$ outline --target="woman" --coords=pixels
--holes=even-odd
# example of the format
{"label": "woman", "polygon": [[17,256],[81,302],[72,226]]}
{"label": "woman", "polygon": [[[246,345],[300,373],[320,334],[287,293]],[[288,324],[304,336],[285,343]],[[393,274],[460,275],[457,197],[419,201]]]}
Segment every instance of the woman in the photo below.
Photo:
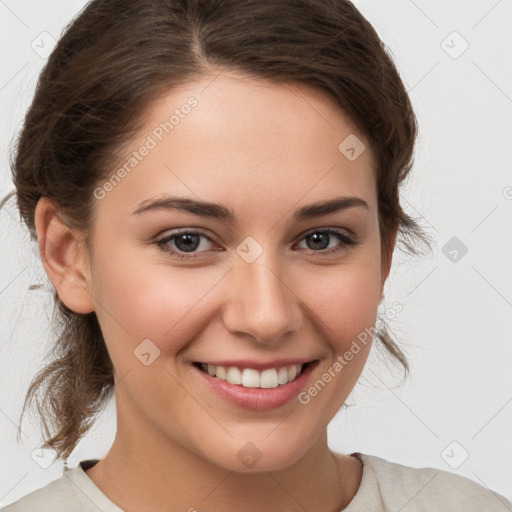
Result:
{"label": "woman", "polygon": [[[56,343],[56,361],[40,373],[29,390],[27,400],[44,384],[52,432],[45,427],[49,445],[65,461],[105,401],[115,393],[118,428],[113,446],[103,459],[86,460],[57,480],[6,507],[5,511],[181,510],[196,511],[268,510],[293,511],[432,510],[507,510],[508,500],[468,479],[432,468],[409,468],[372,455],[334,453],[328,448],[326,428],[359,379],[372,345],[376,316],[398,234],[413,253],[418,249],[410,240],[427,241],[418,224],[401,209],[398,190],[411,168],[416,129],[415,115],[396,69],[374,30],[350,2],[317,0],[144,0],[93,0],[65,32],[45,68],[19,140],[13,170],[18,205],[33,238],[37,237],[45,271],[53,284],[63,327]],[[406,358],[383,328],[374,337],[408,370]]]}

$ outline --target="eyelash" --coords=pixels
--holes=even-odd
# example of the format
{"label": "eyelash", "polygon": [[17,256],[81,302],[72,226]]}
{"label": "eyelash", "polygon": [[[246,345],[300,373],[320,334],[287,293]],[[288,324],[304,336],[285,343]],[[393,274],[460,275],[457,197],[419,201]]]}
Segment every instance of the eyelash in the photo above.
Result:
{"label": "eyelash", "polygon": [[[305,234],[300,241],[313,234],[320,233],[326,233],[335,236],[342,243],[334,248],[318,251],[310,250],[311,252],[325,255],[340,252],[358,244],[358,242],[352,237],[341,231],[329,228],[323,229],[316,229]],[[168,235],[154,242],[160,249],[170,254],[174,257],[188,259],[192,259],[204,257],[204,252],[193,254],[195,253],[182,253],[169,250],[166,246],[169,242],[182,235],[186,234],[199,235],[205,238],[211,242],[216,243],[211,238],[201,231],[192,231],[184,230],[179,232]]]}

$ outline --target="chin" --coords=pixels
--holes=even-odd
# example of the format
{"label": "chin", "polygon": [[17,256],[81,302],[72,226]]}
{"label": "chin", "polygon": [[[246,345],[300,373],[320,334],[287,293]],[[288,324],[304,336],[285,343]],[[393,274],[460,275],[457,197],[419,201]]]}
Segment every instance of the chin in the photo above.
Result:
{"label": "chin", "polygon": [[272,433],[266,440],[263,435],[253,442],[249,441],[250,435],[243,440],[232,438],[222,447],[220,442],[216,447],[209,446],[201,450],[200,456],[215,465],[229,471],[247,474],[282,470],[296,463],[309,448],[304,442],[304,437],[302,442],[293,442],[289,437],[287,443],[281,435],[271,439]]}

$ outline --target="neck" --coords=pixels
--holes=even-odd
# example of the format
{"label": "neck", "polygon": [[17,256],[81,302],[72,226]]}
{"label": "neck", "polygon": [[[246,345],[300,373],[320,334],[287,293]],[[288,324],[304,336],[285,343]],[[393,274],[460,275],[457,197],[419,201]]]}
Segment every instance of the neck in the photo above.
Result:
{"label": "neck", "polygon": [[118,417],[118,428],[114,442],[108,454],[94,466],[86,471],[87,475],[111,501],[127,512],[136,512],[148,510],[176,510],[204,512],[208,511],[237,512],[242,508],[248,510],[264,510],[268,512],[302,512],[307,509],[319,512],[339,512],[348,505],[356,493],[362,477],[362,465],[357,459],[344,455],[332,453],[328,447],[326,430],[322,433],[302,457],[286,468],[274,471],[246,472],[236,472],[220,467],[169,439],[159,431],[144,436],[143,440],[120,422]]}

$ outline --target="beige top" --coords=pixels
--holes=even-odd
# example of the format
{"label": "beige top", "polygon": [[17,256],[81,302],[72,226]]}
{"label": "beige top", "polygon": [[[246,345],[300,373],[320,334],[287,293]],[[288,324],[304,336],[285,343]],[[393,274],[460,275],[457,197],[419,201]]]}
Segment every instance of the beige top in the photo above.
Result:
{"label": "beige top", "polygon": [[[512,502],[502,496],[467,478],[442,470],[431,468],[414,468],[391,462],[379,457],[357,452],[350,454],[363,462],[363,476],[358,491],[344,512],[396,512],[400,510],[411,512],[512,512]],[[121,508],[114,504],[95,484],[84,471],[96,463],[98,459],[84,460],[75,468],[65,470],[62,476],[43,487],[32,492],[7,507],[0,509],[0,512],[124,512]]]}

